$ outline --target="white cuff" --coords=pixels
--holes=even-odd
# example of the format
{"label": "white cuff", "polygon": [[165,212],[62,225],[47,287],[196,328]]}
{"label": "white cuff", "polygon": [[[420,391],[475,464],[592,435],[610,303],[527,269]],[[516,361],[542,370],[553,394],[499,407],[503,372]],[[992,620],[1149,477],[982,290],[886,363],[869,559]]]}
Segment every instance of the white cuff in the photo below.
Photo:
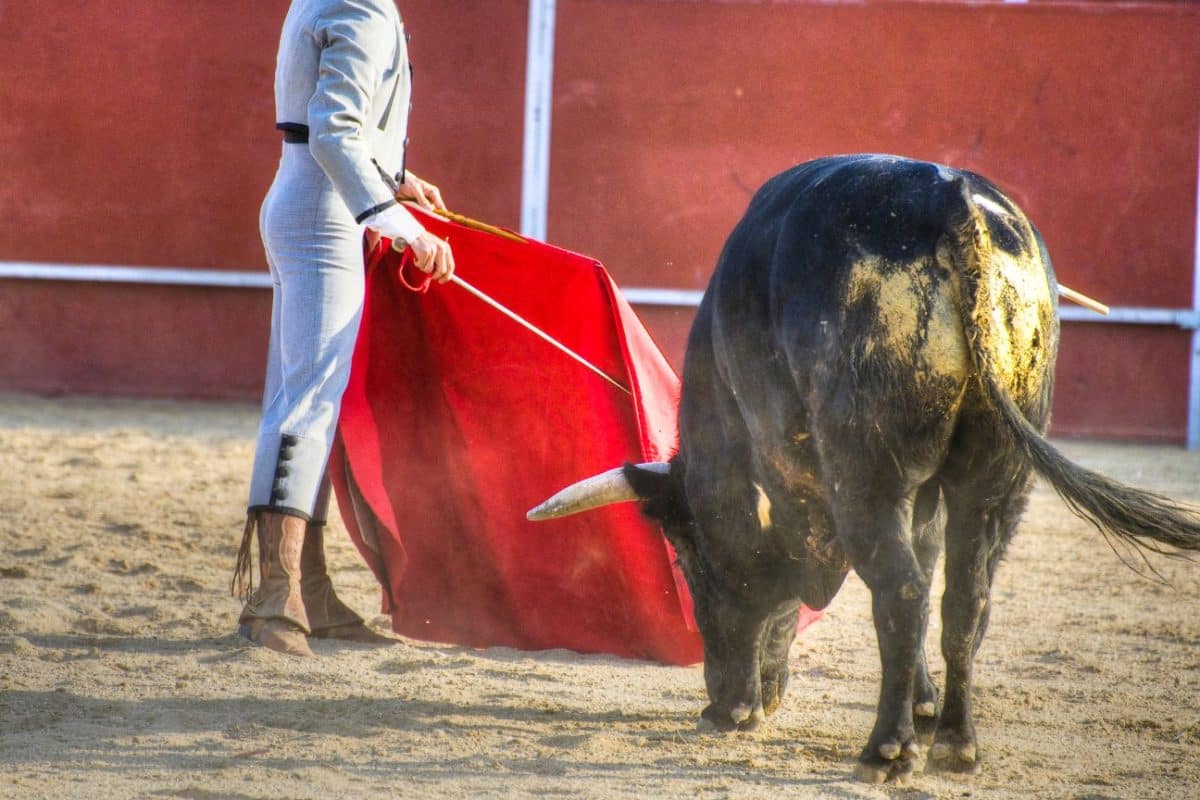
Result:
{"label": "white cuff", "polygon": [[412,214],[402,205],[397,203],[367,218],[363,222],[366,226],[384,236],[394,240],[398,239],[408,243],[415,241],[425,230]]}

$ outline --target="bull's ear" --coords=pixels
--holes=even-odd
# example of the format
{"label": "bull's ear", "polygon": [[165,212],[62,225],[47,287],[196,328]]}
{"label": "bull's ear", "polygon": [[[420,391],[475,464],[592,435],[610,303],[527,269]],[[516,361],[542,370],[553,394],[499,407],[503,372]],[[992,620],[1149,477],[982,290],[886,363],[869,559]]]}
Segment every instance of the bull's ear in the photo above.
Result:
{"label": "bull's ear", "polygon": [[627,481],[639,498],[643,501],[652,501],[665,499],[672,490],[672,474],[668,471],[647,469],[627,462],[623,465],[622,470]]}
{"label": "bull's ear", "polygon": [[643,513],[667,528],[687,527],[692,521],[684,490],[683,471],[678,459],[672,459],[669,469],[663,469],[661,463],[654,469],[647,469],[647,465],[634,465],[626,463],[623,467],[623,473],[631,488],[642,501]]}

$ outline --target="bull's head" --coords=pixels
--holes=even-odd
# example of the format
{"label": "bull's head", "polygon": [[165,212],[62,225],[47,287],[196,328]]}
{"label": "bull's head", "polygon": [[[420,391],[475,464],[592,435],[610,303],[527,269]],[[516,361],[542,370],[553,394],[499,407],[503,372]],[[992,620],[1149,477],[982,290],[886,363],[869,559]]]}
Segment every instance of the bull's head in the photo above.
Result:
{"label": "bull's head", "polygon": [[[699,545],[694,517],[685,492],[684,465],[677,457],[671,461],[626,465],[583,480],[564,489],[527,513],[527,518],[536,521],[558,518],[621,502],[640,501],[645,515],[661,525],[664,533],[674,548],[691,593],[696,619],[705,642],[705,681],[711,703],[702,713],[703,725],[725,729],[754,726],[763,716],[757,667],[761,659],[745,658],[746,647],[757,643],[731,641],[727,633],[743,630],[738,603],[729,592],[720,586],[719,576],[707,567],[709,554]],[[777,703],[782,681],[786,681],[786,658],[782,670],[773,670],[773,702]],[[795,632],[795,616],[793,612],[787,643]],[[750,676],[743,668],[748,664],[756,674]]]}
{"label": "bull's head", "polygon": [[628,464],[582,480],[562,490],[527,513],[527,518],[532,521],[555,519],[622,502],[641,501],[644,514],[662,526],[665,535],[675,549],[694,595],[698,590],[693,535],[694,521],[685,495],[682,464],[677,458],[669,462],[648,462],[635,465]]}

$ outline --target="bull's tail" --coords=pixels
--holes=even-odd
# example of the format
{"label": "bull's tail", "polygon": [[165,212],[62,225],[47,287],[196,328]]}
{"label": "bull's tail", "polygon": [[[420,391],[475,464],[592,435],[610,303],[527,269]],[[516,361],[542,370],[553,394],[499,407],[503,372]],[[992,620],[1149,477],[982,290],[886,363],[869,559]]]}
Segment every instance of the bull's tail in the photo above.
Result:
{"label": "bull's tail", "polygon": [[958,179],[958,197],[953,199],[959,213],[950,215],[954,221],[951,231],[962,291],[962,316],[968,344],[984,396],[997,413],[1012,441],[1040,476],[1047,480],[1075,514],[1093,524],[1106,538],[1115,537],[1137,547],[1163,554],[1177,554],[1181,551],[1200,551],[1200,516],[1168,498],[1125,485],[1068,460],[1030,423],[1000,379],[992,346],[993,305],[987,271],[994,255],[989,229],[964,180]]}

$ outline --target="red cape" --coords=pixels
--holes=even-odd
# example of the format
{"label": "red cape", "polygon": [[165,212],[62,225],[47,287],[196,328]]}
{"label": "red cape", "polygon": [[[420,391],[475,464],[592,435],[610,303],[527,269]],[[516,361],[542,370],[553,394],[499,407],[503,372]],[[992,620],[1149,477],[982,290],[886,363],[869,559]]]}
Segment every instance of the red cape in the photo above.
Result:
{"label": "red cape", "polygon": [[478,647],[498,645],[527,649],[563,648],[680,664],[700,662],[704,651],[692,618],[690,598],[667,542],[631,502],[549,522],[528,523],[524,512],[562,487],[625,462],[666,460],[675,449],[678,379],[602,266],[596,260],[536,242],[519,243],[423,215],[420,220],[436,235],[450,238],[459,276],[572,349],[631,390],[627,395],[459,287],[435,284],[425,295],[407,289],[397,275],[402,258],[383,241],[368,254],[366,303],[349,385],[344,397],[331,470],[346,526],[383,588],[383,606],[397,634]]}

